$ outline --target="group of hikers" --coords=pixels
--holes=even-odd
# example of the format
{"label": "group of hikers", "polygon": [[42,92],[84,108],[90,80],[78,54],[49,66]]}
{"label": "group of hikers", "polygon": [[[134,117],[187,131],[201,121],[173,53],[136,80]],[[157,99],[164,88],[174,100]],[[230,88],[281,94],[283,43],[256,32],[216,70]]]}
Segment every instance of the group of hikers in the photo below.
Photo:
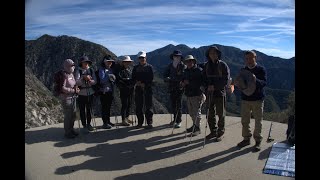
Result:
{"label": "group of hikers", "polygon": [[[257,57],[255,51],[245,51],[244,56],[245,65],[233,81],[230,75],[230,70],[226,62],[221,59],[221,52],[217,46],[210,46],[205,53],[207,61],[201,65],[193,55],[188,55],[184,56],[180,50],[174,50],[169,56],[172,61],[168,65],[163,73],[163,80],[168,84],[173,120],[169,123],[174,128],[180,128],[182,121],[182,99],[183,93],[187,98],[187,107],[188,113],[193,122],[192,126],[185,130],[195,136],[201,134],[201,110],[202,106],[206,101],[207,107],[207,121],[209,126],[210,132],[205,138],[207,140],[214,139],[217,141],[221,141],[225,132],[226,100],[227,93],[232,93],[235,87],[241,91],[241,113],[242,133],[243,139],[238,145],[239,148],[249,145],[252,135],[255,141],[254,149],[258,152],[261,148],[262,134],[261,136],[264,100],[265,96],[264,88],[267,82],[267,76],[265,68],[256,63]],[[64,62],[63,67],[65,74],[61,92],[59,96],[62,101],[64,112],[64,123],[65,137],[70,138],[76,137],[78,133],[74,128],[74,124],[76,117],[76,101],[80,111],[80,117],[83,129],[88,132],[96,130],[91,124],[93,95],[98,93],[101,104],[101,113],[103,124],[102,128],[109,129],[116,125],[110,122],[110,111],[112,102],[114,98],[115,86],[119,88],[121,103],[121,111],[122,125],[127,126],[133,123],[133,119],[129,119],[130,111],[133,101],[135,104],[135,115],[138,121],[136,128],[142,128],[145,121],[147,125],[143,127],[149,129],[153,129],[153,105],[152,98],[153,94],[152,89],[154,74],[153,66],[147,62],[147,55],[145,51],[141,51],[137,54],[138,64],[133,66],[133,60],[128,56],[124,56],[120,61],[120,67],[115,63],[115,59],[108,55],[104,57],[96,74],[92,67],[92,61],[85,55],[80,58],[79,64],[75,64],[73,60],[67,58]],[[255,120],[255,126],[253,134],[249,126],[251,115]]]}

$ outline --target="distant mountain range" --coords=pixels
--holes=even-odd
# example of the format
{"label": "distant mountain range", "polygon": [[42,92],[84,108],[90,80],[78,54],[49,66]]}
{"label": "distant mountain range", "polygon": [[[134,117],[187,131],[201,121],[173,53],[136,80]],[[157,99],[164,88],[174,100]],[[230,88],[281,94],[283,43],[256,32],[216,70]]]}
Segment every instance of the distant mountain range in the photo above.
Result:
{"label": "distant mountain range", "polygon": [[[104,56],[108,54],[117,59],[117,55],[101,45],[65,35],[56,37],[48,35],[44,35],[35,40],[25,40],[25,65],[28,69],[28,77],[33,75],[49,90],[53,90],[53,74],[60,69],[64,60],[70,58],[76,61],[85,53],[93,63],[95,69]],[[295,86],[295,58],[287,59],[269,56],[261,52],[257,51],[257,62],[266,67],[268,75],[268,82],[267,93],[268,97],[265,104],[267,112],[276,112],[286,108],[286,99]],[[162,80],[162,75],[164,67],[171,62],[169,55],[176,49],[181,50],[184,55],[191,54],[198,59],[198,62],[202,63],[206,61],[205,52],[210,45],[197,48],[191,48],[182,44],[175,46],[171,44],[147,53],[147,59],[148,63],[152,64],[156,71],[155,75],[154,100],[154,109],[155,113],[168,113],[170,110],[170,105],[167,93],[166,85]],[[232,77],[235,77],[241,67],[243,67],[243,50],[233,47],[215,44],[222,52],[222,59],[229,65]],[[228,103],[227,110],[232,115],[239,115],[239,108],[240,96],[239,92],[235,92],[232,96],[228,97]],[[118,114],[121,106],[118,91],[116,91],[114,104],[111,111],[113,115]],[[96,115],[100,115],[99,101],[97,98],[95,109]],[[46,92],[46,97],[42,101],[46,101],[51,98],[52,94]],[[30,86],[31,81],[26,79],[26,86]],[[136,55],[130,55],[132,59],[136,60]],[[26,93],[29,93],[30,89],[26,89]],[[26,107],[30,105],[26,103]],[[185,111],[185,104],[183,108]]]}

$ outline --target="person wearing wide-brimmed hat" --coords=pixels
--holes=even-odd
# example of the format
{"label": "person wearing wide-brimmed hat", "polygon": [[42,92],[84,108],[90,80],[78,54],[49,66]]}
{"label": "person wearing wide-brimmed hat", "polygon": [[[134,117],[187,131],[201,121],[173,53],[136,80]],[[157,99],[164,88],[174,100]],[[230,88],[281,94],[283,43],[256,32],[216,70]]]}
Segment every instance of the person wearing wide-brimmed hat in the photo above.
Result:
{"label": "person wearing wide-brimmed hat", "polygon": [[[147,56],[145,51],[140,51],[137,55],[138,60],[139,64],[135,65],[132,71],[132,78],[135,85],[135,99],[136,111],[136,115],[138,119],[138,124],[135,128],[142,128],[142,126],[144,122],[144,115],[148,125],[144,128],[148,129],[152,129],[153,127],[153,111],[152,94],[153,96],[152,89],[152,85],[154,74],[153,68],[151,64],[147,63]],[[145,110],[143,113],[143,109]]]}
{"label": "person wearing wide-brimmed hat", "polygon": [[202,68],[198,67],[196,58],[195,58],[191,55],[187,55],[184,59],[184,63],[186,64],[187,68],[184,73],[183,76],[181,84],[185,89],[184,93],[187,97],[187,100],[188,112],[192,119],[193,123],[191,127],[187,129],[187,132],[193,132],[192,135],[195,136],[200,134],[201,132],[200,128],[201,120],[201,109],[202,105],[205,101],[206,97],[203,92],[201,86],[204,86],[204,78],[202,72]]}
{"label": "person wearing wide-brimmed hat", "polygon": [[[221,52],[217,46],[210,46],[207,50],[205,54],[208,60],[205,64],[203,71],[206,83],[207,91],[207,101],[210,102],[209,107],[208,123],[211,133],[205,137],[209,140],[216,137],[216,141],[221,141],[225,132],[225,127],[226,105],[226,86],[228,83],[230,76],[230,70],[228,66],[225,62],[221,60]],[[217,114],[219,119],[218,123],[216,117]]]}
{"label": "person wearing wide-brimmed hat", "polygon": [[121,65],[119,72],[117,74],[117,87],[119,88],[120,92],[121,105],[121,109],[122,125],[127,126],[129,126],[131,122],[133,121],[129,119],[130,111],[132,104],[132,99],[134,87],[134,83],[132,79],[132,68],[130,65],[132,64],[133,60],[131,60],[130,56],[125,56],[119,60]]}
{"label": "person wearing wide-brimmed hat", "polygon": [[237,146],[241,148],[245,146],[250,145],[250,140],[252,136],[249,125],[250,123],[251,111],[255,120],[255,126],[253,136],[256,142],[255,147],[255,151],[259,151],[261,149],[262,135],[261,133],[262,129],[262,124],[263,112],[265,93],[264,88],[267,83],[267,75],[266,71],[264,67],[257,64],[256,59],[257,57],[255,52],[251,50],[252,51],[245,51],[245,67],[241,69],[239,74],[236,78],[234,83],[237,88],[241,91],[241,114],[242,132],[243,140]]}
{"label": "person wearing wide-brimmed hat", "polygon": [[181,120],[182,112],[182,99],[183,89],[180,85],[183,76],[184,70],[185,72],[186,67],[183,63],[183,56],[181,51],[179,50],[174,50],[172,54],[170,54],[170,58],[172,61],[166,68],[163,75],[164,77],[164,81],[168,83],[168,89],[170,94],[171,108],[171,113],[174,114],[175,125],[174,123],[174,121],[171,121],[170,125],[172,125],[176,128],[180,128],[181,126],[182,118]]}
{"label": "person wearing wide-brimmed hat", "polygon": [[85,132],[92,131],[95,129],[91,126],[91,113],[92,115],[91,108],[93,100],[93,94],[95,93],[92,87],[92,85],[96,85],[96,76],[93,69],[90,66],[92,65],[92,61],[85,55],[84,55],[80,58],[80,62],[79,64],[80,68],[79,69],[76,73],[76,83],[79,87],[80,90],[79,95],[79,99],[78,97],[79,102],[80,118],[82,123],[83,129]]}
{"label": "person wearing wide-brimmed hat", "polygon": [[114,85],[116,78],[113,71],[113,66],[115,61],[113,57],[110,55],[105,55],[100,65],[98,72],[98,74],[100,81],[99,95],[101,104],[101,109],[102,119],[103,123],[102,128],[107,129],[111,129],[114,125],[110,120],[110,113],[112,102],[114,98]]}

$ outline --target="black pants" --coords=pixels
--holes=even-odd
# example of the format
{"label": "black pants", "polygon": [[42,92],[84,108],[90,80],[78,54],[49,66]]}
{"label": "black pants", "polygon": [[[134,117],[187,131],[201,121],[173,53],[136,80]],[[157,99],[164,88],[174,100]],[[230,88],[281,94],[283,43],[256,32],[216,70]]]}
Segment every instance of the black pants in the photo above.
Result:
{"label": "black pants", "polygon": [[113,94],[112,92],[107,92],[109,93],[101,94],[100,95],[101,109],[103,124],[111,123],[110,122],[110,111],[113,99],[114,99]]}
{"label": "black pants", "polygon": [[183,120],[181,119],[182,113],[182,96],[183,92],[184,91],[176,89],[178,90],[174,90],[170,91],[170,95],[171,107],[172,107],[171,111],[173,111],[170,113],[174,114],[174,118],[173,121],[176,117],[176,123],[179,123]]}
{"label": "black pants", "polygon": [[131,105],[132,107],[132,102],[133,88],[120,88],[120,92],[121,106],[122,104],[121,108],[121,112],[122,120],[123,120],[128,117],[129,117],[130,113]]}
{"label": "black pants", "polygon": [[143,106],[145,106],[145,117],[148,125],[153,123],[152,116],[153,118],[153,110],[152,95],[153,95],[151,87],[145,87],[144,90],[142,88],[138,87],[136,87],[135,92],[135,99],[136,109],[136,113],[138,120],[138,124],[141,125],[144,123]]}
{"label": "black pants", "polygon": [[79,95],[78,97],[79,103],[80,117],[83,127],[85,127],[91,123],[91,108],[93,104],[92,105],[93,99],[93,95],[87,96]]}

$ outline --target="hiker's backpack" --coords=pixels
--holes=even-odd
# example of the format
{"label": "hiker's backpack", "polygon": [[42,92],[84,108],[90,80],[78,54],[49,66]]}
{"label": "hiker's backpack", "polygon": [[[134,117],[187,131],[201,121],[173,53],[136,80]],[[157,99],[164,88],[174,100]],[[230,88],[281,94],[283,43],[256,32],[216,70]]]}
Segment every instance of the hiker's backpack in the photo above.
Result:
{"label": "hiker's backpack", "polygon": [[54,74],[54,84],[53,95],[57,97],[58,96],[62,93],[62,89],[63,85],[66,75],[66,74],[64,70],[60,70],[55,73]]}

